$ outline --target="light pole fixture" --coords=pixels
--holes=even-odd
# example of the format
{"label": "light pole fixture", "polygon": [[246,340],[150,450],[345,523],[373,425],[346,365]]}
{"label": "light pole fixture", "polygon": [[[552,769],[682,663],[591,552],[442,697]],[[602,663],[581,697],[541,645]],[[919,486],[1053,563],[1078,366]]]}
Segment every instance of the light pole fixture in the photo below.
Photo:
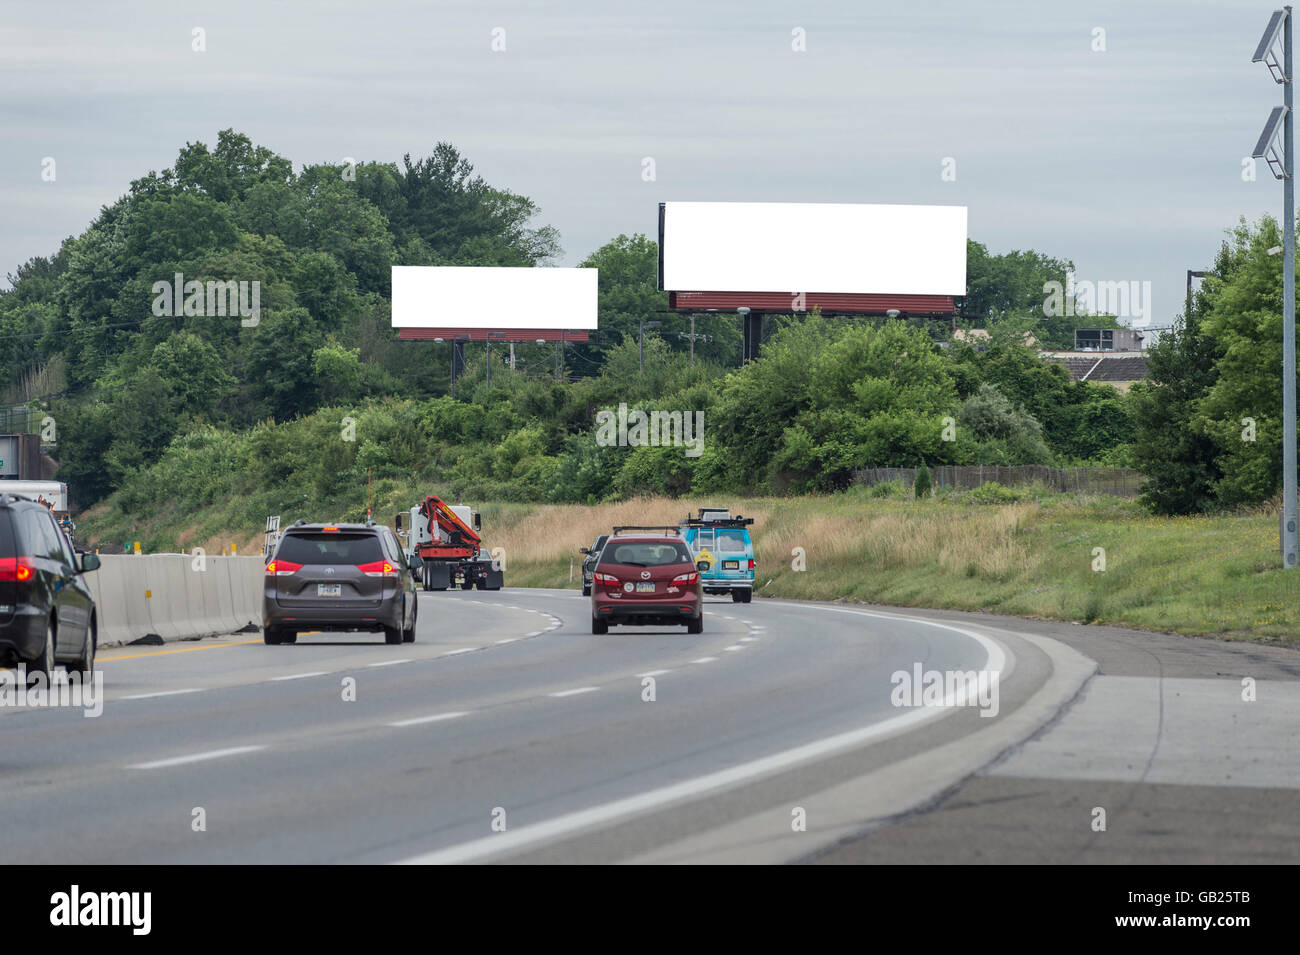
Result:
{"label": "light pole fixture", "polygon": [[[1300,514],[1297,507],[1296,359],[1295,354],[1295,243],[1292,7],[1287,6],[1272,13],[1251,61],[1266,64],[1274,81],[1283,86],[1283,105],[1272,109],[1252,156],[1265,159],[1274,177],[1283,181],[1283,199],[1284,257],[1282,333],[1283,359],[1283,459],[1282,463],[1283,497],[1280,534],[1283,569],[1296,569],[1300,551]],[[1280,38],[1281,56],[1277,52]]]}

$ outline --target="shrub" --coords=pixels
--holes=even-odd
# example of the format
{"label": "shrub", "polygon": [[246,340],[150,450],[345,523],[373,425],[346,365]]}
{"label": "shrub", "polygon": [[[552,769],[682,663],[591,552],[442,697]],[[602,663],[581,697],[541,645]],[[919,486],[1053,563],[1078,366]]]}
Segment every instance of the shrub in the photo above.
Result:
{"label": "shrub", "polygon": [[931,476],[928,467],[923,464],[918,471],[914,484],[914,492],[916,498],[930,497],[932,487]]}

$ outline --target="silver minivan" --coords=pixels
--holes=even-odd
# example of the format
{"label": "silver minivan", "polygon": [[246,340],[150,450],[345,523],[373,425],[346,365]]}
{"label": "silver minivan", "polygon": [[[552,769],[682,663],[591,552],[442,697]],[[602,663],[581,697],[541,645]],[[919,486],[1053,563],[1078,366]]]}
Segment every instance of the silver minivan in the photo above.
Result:
{"label": "silver minivan", "polygon": [[357,631],[384,632],[386,644],[414,643],[418,607],[415,580],[395,534],[387,527],[370,522],[363,524],[306,524],[300,521],[283,532],[266,567],[263,628],[265,644],[294,643],[302,631]]}

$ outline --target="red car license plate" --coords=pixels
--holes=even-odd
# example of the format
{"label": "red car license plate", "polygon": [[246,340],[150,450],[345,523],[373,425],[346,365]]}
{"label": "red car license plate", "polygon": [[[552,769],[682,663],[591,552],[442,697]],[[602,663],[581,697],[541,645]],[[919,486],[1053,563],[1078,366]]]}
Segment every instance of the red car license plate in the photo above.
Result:
{"label": "red car license plate", "polygon": [[655,593],[655,584],[652,582],[640,582],[636,584],[636,592],[641,593]]}

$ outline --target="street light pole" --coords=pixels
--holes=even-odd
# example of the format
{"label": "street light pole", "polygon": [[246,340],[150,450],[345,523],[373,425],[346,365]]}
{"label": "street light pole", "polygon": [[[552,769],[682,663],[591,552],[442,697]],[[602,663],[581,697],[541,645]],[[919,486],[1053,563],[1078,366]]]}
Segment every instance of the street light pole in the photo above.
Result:
{"label": "street light pole", "polygon": [[643,320],[639,322],[639,371],[644,372],[644,329],[648,327],[652,328],[661,327],[662,323],[658,321],[645,321]]}
{"label": "street light pole", "polygon": [[[1295,344],[1295,248],[1294,159],[1292,7],[1287,6],[1272,15],[1251,62],[1264,62],[1275,81],[1283,86],[1284,105],[1273,110],[1252,156],[1265,158],[1274,177],[1284,180],[1283,232],[1284,274],[1282,329],[1283,363],[1283,446],[1282,479],[1283,489],[1281,543],[1283,569],[1296,569],[1300,551],[1300,517],[1297,505],[1296,371]],[[1280,33],[1282,44],[1282,61],[1278,61],[1276,46]],[[1280,119],[1282,147],[1279,158],[1277,143]]]}
{"label": "street light pole", "polygon": [[1285,109],[1284,148],[1285,177],[1284,182],[1284,291],[1283,316],[1283,494],[1282,547],[1284,568],[1296,568],[1298,555],[1297,468],[1295,322],[1295,252],[1293,74],[1292,7],[1285,8],[1284,45],[1284,105]]}

